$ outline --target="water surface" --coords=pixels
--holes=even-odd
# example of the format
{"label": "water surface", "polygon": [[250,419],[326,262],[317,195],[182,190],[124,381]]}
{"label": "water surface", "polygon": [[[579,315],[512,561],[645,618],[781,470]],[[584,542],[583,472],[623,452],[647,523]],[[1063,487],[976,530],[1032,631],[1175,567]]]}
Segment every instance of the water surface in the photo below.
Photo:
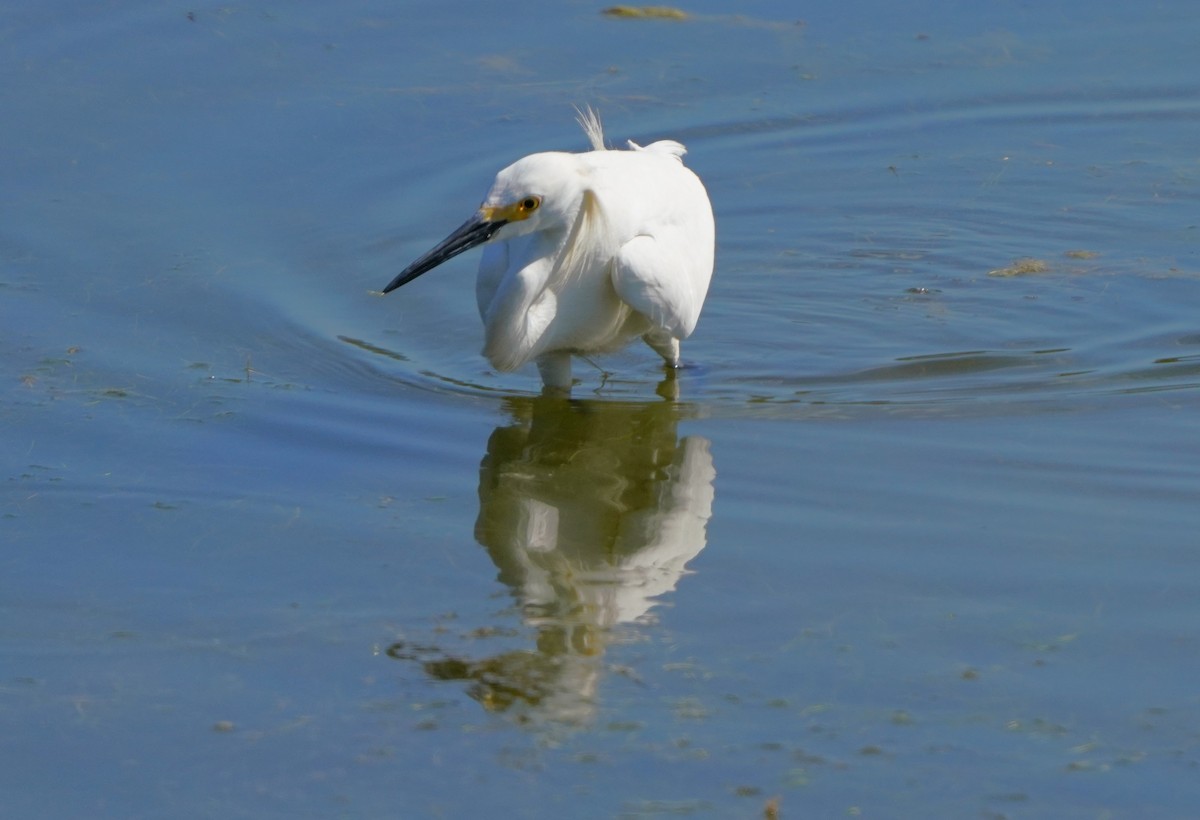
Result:
{"label": "water surface", "polygon": [[[761,816],[774,798],[782,816],[1188,817],[1200,798],[1200,634],[1197,273],[1200,95],[1193,52],[1200,24],[1187,3],[963,7],[830,4],[815,8],[687,6],[688,21],[610,19],[585,3],[483,8],[462,15],[431,4],[89,6],[63,1],[0,14],[7,170],[0,212],[0,350],[5,493],[0,498],[0,814],[18,817]],[[614,142],[679,138],[710,191],[718,219],[718,273],[680,378],[666,382],[652,352],[635,348],[579,367],[573,402],[538,398],[535,371],[496,375],[482,359],[468,256],[382,300],[369,294],[471,212],[498,168],[533,150],[584,148],[571,105],[596,105]]]}

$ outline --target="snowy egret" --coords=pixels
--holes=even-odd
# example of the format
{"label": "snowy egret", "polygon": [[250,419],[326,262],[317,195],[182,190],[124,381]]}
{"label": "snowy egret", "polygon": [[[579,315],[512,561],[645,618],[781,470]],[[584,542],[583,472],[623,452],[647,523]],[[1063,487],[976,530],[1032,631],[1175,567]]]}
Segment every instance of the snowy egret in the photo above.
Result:
{"label": "snowy egret", "polygon": [[477,212],[442,242],[408,266],[382,290],[387,294],[470,248],[485,244],[475,292],[485,331],[484,357],[499,371],[512,371],[535,359],[546,388],[567,389],[571,386],[571,356],[613,350],[640,336],[674,369],[680,365],[680,341],[692,333],[701,311],[713,270],[715,231],[710,201],[700,179],[683,165],[684,145],[666,139],[643,147],[629,141],[629,150],[607,150],[598,116],[589,108],[578,117],[593,150],[577,154],[553,152],[531,154],[500,171]]}

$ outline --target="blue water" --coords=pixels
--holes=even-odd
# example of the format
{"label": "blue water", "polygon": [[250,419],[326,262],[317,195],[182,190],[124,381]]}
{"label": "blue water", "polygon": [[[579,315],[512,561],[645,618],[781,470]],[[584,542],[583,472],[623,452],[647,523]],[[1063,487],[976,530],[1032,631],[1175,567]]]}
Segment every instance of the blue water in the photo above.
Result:
{"label": "blue water", "polygon": [[[0,10],[0,134],[7,158],[0,218],[0,817],[633,817],[828,816],[1191,817],[1200,798],[1200,449],[1200,327],[1195,310],[1200,240],[1200,85],[1194,51],[1200,20],[1187,3],[1105,3],[944,5],[686,6],[688,21],[611,19],[589,4],[480,7],[464,13],[433,4],[98,6],[66,2]],[[571,105],[599,108],[612,142],[681,139],[712,197],[718,225],[717,276],[678,382],[663,384],[656,355],[638,347],[580,366],[572,402],[537,398],[537,373],[494,374],[481,357],[469,255],[383,299],[369,294],[471,213],[498,168],[533,150],[585,148]]]}

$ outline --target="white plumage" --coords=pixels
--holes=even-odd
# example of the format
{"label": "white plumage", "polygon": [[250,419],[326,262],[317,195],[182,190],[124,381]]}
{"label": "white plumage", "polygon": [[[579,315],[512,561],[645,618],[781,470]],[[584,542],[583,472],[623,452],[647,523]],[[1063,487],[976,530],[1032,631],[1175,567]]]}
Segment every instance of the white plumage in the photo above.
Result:
{"label": "white plumage", "polygon": [[486,243],[475,289],[485,332],[484,356],[500,371],[512,371],[535,359],[547,388],[565,389],[571,386],[571,355],[614,350],[640,335],[673,369],[679,365],[679,342],[693,332],[704,302],[713,268],[715,230],[709,197],[697,176],[682,165],[683,145],[665,140],[642,147],[630,142],[628,150],[606,150],[599,120],[590,109],[579,116],[594,150],[577,154],[550,152],[530,155],[501,170],[476,214],[446,239],[399,274],[382,292],[388,293],[469,248]]}

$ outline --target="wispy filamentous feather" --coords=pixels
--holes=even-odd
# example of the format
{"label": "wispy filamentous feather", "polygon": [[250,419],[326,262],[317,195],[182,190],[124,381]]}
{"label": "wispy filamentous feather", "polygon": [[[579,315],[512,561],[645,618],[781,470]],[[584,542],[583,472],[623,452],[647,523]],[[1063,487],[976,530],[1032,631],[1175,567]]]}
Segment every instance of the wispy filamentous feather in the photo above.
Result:
{"label": "wispy filamentous feather", "polygon": [[600,266],[602,260],[608,259],[617,250],[605,241],[604,217],[598,197],[593,190],[585,190],[582,199],[580,209],[546,286],[558,292],[584,271]]}
{"label": "wispy filamentous feather", "polygon": [[596,111],[589,105],[582,109],[576,108],[578,122],[586,135],[593,150],[606,150],[602,124]]}

